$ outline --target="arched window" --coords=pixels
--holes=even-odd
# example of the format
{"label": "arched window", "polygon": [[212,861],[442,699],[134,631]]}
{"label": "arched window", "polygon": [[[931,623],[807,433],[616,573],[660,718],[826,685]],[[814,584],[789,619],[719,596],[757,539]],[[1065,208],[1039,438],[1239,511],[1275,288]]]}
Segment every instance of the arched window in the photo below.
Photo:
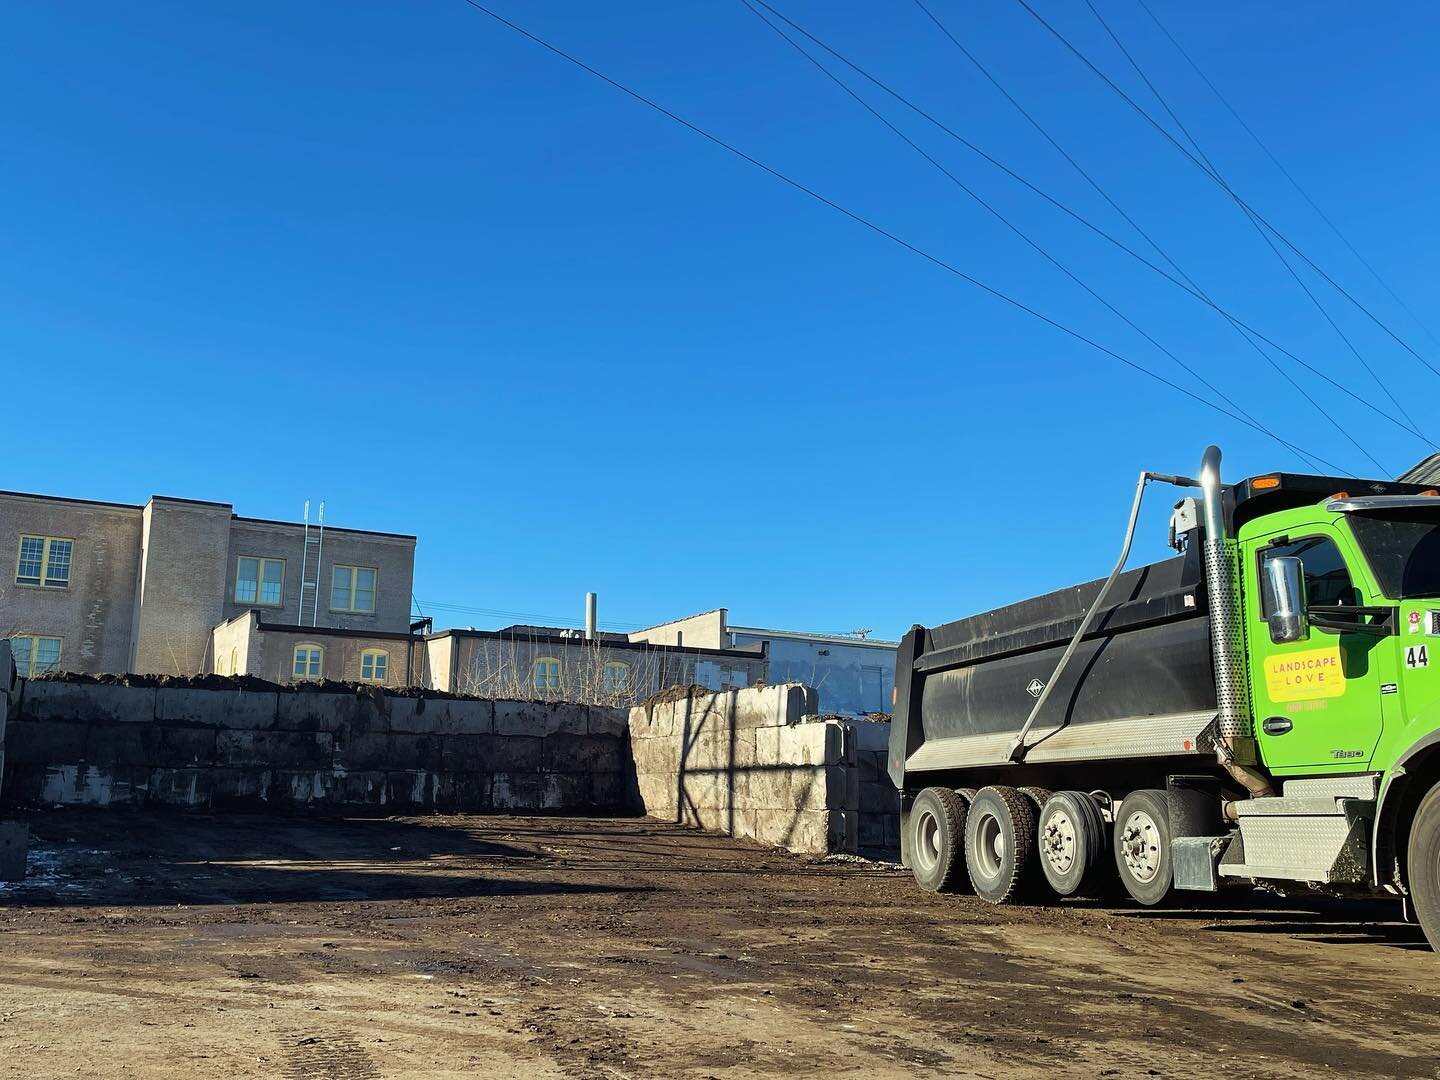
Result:
{"label": "arched window", "polygon": [[532,686],[536,691],[556,690],[560,688],[561,661],[557,657],[544,656],[534,659],[532,671]]}
{"label": "arched window", "polygon": [[323,647],[314,643],[301,643],[294,648],[292,673],[296,679],[319,679],[323,673]]}
{"label": "arched window", "polygon": [[628,663],[619,661],[606,662],[604,669],[604,691],[611,693],[624,693],[630,691],[630,682],[631,668]]}
{"label": "arched window", "polygon": [[387,681],[389,656],[388,651],[377,648],[370,648],[362,651],[361,656],[361,668],[360,675],[361,681],[368,682],[383,683]]}

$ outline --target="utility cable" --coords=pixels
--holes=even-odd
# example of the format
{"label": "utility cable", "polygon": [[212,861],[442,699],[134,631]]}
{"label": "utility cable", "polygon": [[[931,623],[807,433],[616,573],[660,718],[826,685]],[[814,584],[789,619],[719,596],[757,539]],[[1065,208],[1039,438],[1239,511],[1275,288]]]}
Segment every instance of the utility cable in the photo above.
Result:
{"label": "utility cable", "polygon": [[[1283,447],[1294,452],[1312,469],[1317,467],[1314,460],[1263,425],[1240,406],[1221,393],[1198,372],[1138,325],[976,192],[825,66],[801,44],[768,18],[749,0],[739,0],[747,9],[845,93],[985,210],[1093,298],[1180,367],[1225,400],[1239,412]],[[1332,463],[1324,462],[1332,469],[1336,468]]]}
{"label": "utility cable", "polygon": [[[990,71],[921,0],[914,0],[916,5],[954,46],[1101,197],[1184,281],[1184,285],[1123,245],[1118,245],[1216,311],[1250,348],[1333,425],[1340,428],[1338,421],[1292,376],[1279,365],[1251,336],[1254,331],[1216,303],[1149,233],[1140,226],[1098,182],[1009,91]],[[1293,354],[1258,334],[1268,343],[1301,365],[1324,378],[1377,413],[1393,420],[1388,414],[1356,395]],[[1383,469],[1373,456],[1362,449],[1362,454]]]}
{"label": "utility cable", "polygon": [[586,63],[475,0],[462,0],[469,6],[542,48],[756,168],[856,223],[996,298],[1212,410],[1248,427],[1255,427],[1250,422],[1202,397],[999,290],[816,191]]}
{"label": "utility cable", "polygon": [[1059,31],[1047,21],[1025,0],[1015,1],[1070,51],[1143,119],[1244,209],[1248,210],[1277,239],[1398,344],[1423,364],[1440,376],[1440,371],[1428,360],[1416,351],[1400,336],[1296,246],[1270,222],[1251,207],[1220,178],[1193,154]]}
{"label": "utility cable", "polygon": [[[1357,394],[1293,352],[1285,348],[1219,305],[1191,282],[1183,281],[1007,166],[932,114],[780,12],[765,0],[754,0],[757,4],[818,47],[957,142],[1065,214],[1153,272],[1217,312],[1234,326],[1266,362],[1284,378],[1323,415],[1329,416],[1302,386],[1251,340],[1252,335],[1372,412],[1410,434],[1421,436],[1390,413]],[[940,27],[963,52],[965,48],[938,22]]]}
{"label": "utility cable", "polygon": [[1135,0],[1205,85],[1302,198],[1392,299],[1436,345],[1440,345],[1440,340],[1433,331],[1397,293],[1345,235],[1241,115],[1144,0]]}
{"label": "utility cable", "polygon": [[[1378,373],[1363,356],[1339,326],[1324,305],[1304,281],[1270,238],[1252,210],[1241,201],[1240,205],[1249,222],[1326,322],[1373,379],[1400,414],[1419,433],[1415,422]],[[1134,71],[1214,176],[1230,191],[1230,186],[1217,167],[1167,101],[1091,0],[1085,0],[1086,5]],[[1440,450],[1436,444],[1422,433],[1421,438],[1435,449]]]}

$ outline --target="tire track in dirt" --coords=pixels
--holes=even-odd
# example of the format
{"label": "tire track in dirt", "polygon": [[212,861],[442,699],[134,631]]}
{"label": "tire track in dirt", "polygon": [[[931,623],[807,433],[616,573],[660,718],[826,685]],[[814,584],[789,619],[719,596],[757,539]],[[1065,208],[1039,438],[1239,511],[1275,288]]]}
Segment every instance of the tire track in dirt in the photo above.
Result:
{"label": "tire track in dirt", "polygon": [[330,1033],[308,1034],[294,1031],[284,1034],[281,1049],[284,1059],[278,1074],[286,1080],[380,1080],[381,1073],[369,1054],[352,1035],[344,1033]]}

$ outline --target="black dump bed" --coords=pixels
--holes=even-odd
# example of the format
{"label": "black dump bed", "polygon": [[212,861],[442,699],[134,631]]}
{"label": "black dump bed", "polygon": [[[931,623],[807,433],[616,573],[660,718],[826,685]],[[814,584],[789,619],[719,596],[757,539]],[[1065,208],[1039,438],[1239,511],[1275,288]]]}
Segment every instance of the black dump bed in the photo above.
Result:
{"label": "black dump bed", "polygon": [[[891,777],[902,790],[924,785],[916,775],[1005,762],[1009,742],[1019,732],[1104,580],[1071,587],[930,629],[916,626],[903,638],[897,658],[896,701],[889,756]],[[1096,738],[1148,736],[1147,718],[1186,716],[1187,725],[1217,708],[1198,544],[1191,544],[1186,555],[1127,571],[1117,579],[1107,603],[1052,692],[1027,742],[1051,734],[1051,753],[1065,743],[1072,758],[1086,753],[1075,738],[1090,724]],[[1162,742],[1173,731],[1174,723],[1155,726]],[[1174,750],[1192,750],[1186,739],[1177,739]]]}

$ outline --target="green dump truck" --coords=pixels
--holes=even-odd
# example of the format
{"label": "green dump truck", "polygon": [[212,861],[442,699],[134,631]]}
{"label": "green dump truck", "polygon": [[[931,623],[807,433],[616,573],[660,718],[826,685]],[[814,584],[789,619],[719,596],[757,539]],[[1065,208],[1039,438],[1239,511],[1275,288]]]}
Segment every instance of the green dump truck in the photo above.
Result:
{"label": "green dump truck", "polygon": [[[899,648],[888,770],[902,797],[902,859],[926,890],[970,890],[997,904],[1048,893],[1067,897],[1117,878],[1140,904],[1160,904],[1176,890],[1217,891],[1231,884],[1303,885],[1332,893],[1393,895],[1440,950],[1440,493],[1421,484],[1279,473],[1223,484],[1217,447],[1206,450],[1198,479],[1148,472],[1140,475],[1119,561],[1109,577],[933,628],[912,627]],[[1125,571],[1144,492],[1157,482],[1196,492],[1179,500],[1170,519],[1171,559]]]}

